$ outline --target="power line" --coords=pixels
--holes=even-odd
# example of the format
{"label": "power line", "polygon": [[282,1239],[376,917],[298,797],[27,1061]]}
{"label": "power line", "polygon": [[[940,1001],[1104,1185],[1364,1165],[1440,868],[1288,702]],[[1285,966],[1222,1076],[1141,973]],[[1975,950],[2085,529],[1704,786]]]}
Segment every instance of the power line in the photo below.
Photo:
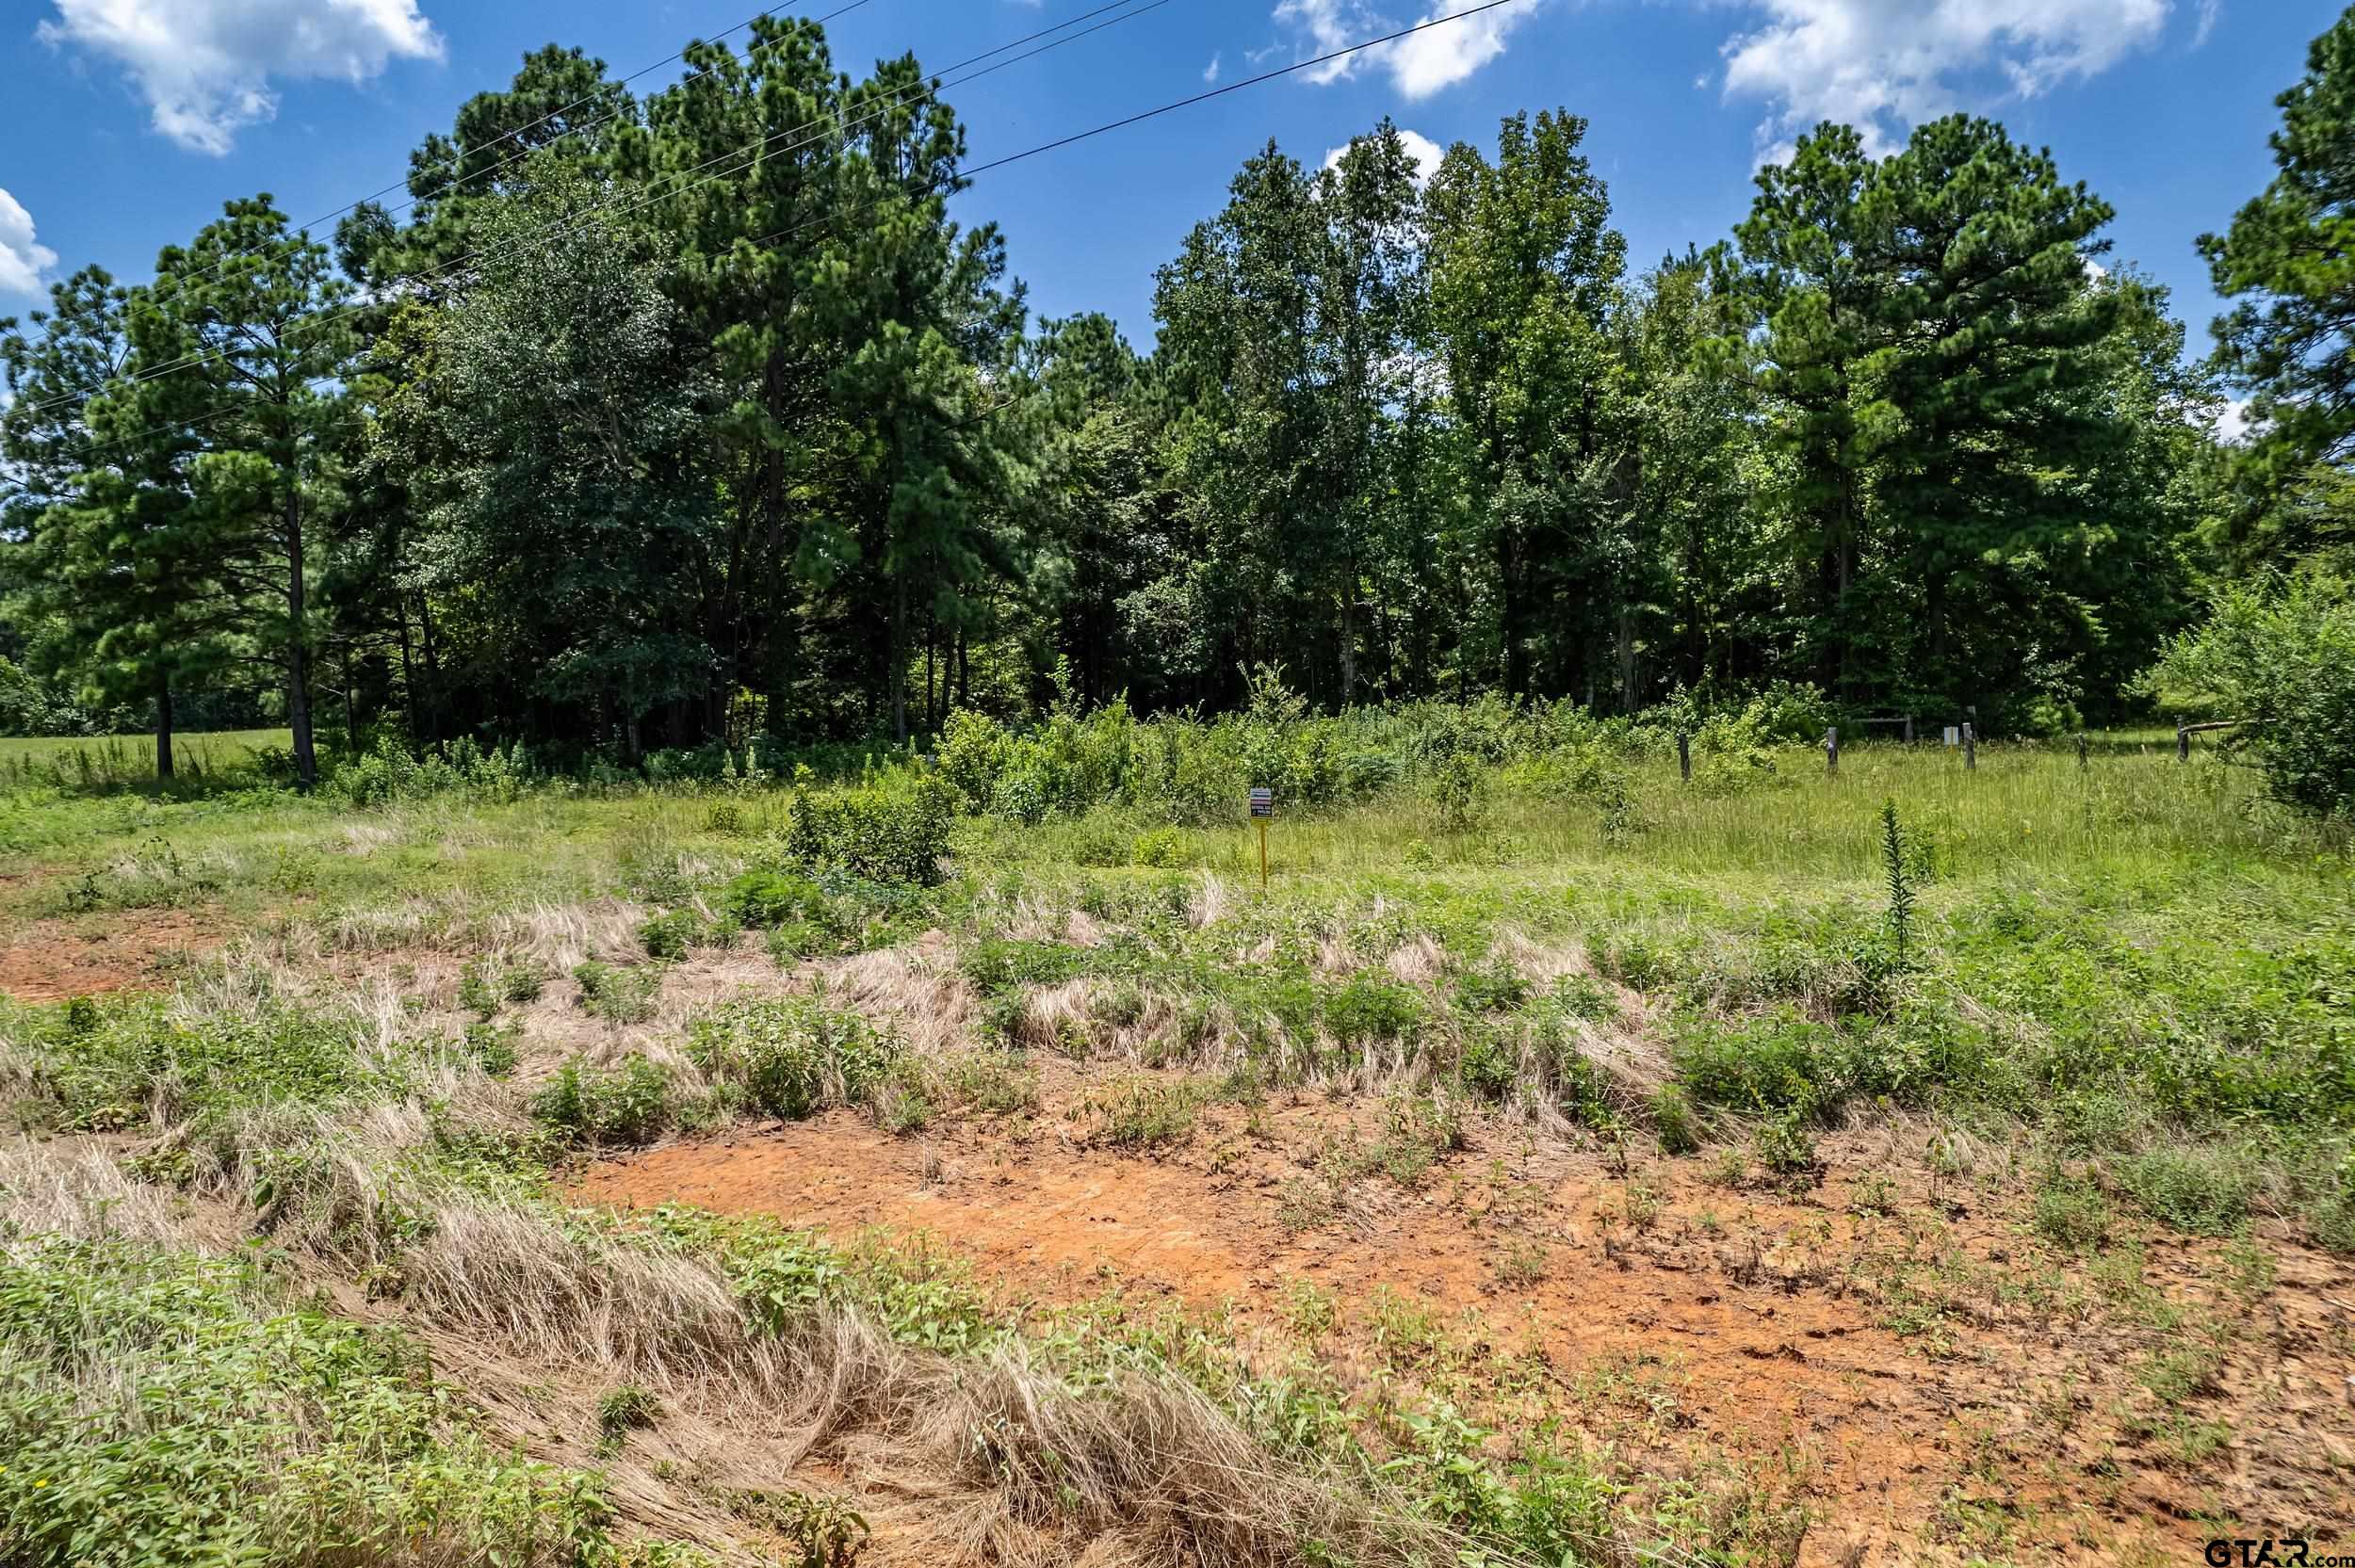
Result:
{"label": "power line", "polygon": [[[950,66],[914,87],[908,88],[858,119],[838,127],[831,120],[816,119],[773,133],[707,159],[669,178],[691,175],[739,157],[751,158],[784,137],[834,130],[844,137],[925,94],[962,86],[1167,5],[1171,0],[1113,0],[1068,19],[988,50]],[[1034,49],[969,73],[951,81],[943,79],[992,57],[1066,30],[1090,20],[1129,7],[1136,8]],[[127,380],[134,385],[182,369],[203,364],[226,356],[219,353],[197,353],[144,370]],[[670,190],[659,190],[618,210],[625,213],[726,177],[739,170],[731,167]],[[479,250],[460,255],[414,278],[400,280],[413,287],[451,275],[467,263],[484,258],[485,252]],[[113,383],[109,381],[75,389],[24,407],[30,413],[72,402]],[[364,299],[330,310],[295,328],[296,331],[316,328],[376,302]],[[226,256],[187,281],[203,276],[244,256],[258,254],[269,248],[266,244]],[[786,154],[797,152],[821,138],[813,135],[779,151]],[[590,217],[612,205],[610,202],[593,204],[582,217]],[[491,172],[528,154],[528,150],[512,155],[485,172]],[[284,244],[308,239],[307,230],[272,244]],[[551,235],[560,235],[570,230],[550,230]]]}
{"label": "power line", "polygon": [[[462,165],[466,158],[515,139],[607,95],[608,89],[623,88],[686,57],[684,49],[619,79],[593,92],[474,148],[458,147],[443,164],[452,169]],[[357,210],[361,205],[412,186],[419,172],[414,169],[409,176],[298,226],[298,234],[307,235],[310,229]],[[267,244],[226,255],[201,272],[172,281],[181,288],[244,256],[258,254],[271,247]],[[783,4],[756,13],[702,41],[716,42],[788,8]],[[435,195],[446,195],[473,179],[495,172],[531,151],[528,148],[471,175],[462,176],[451,188]],[[853,0],[815,21],[820,26],[867,5],[873,0]],[[574,128],[577,134],[619,119],[624,111],[618,108]],[[395,214],[414,208],[419,202],[415,198],[387,210]],[[690,73],[680,79],[679,86],[710,73],[709,69]]]}
{"label": "power line", "polygon": [[[929,194],[945,183],[964,184],[975,177],[1224,96],[1394,42],[1428,30],[1516,4],[1521,0],[1486,0],[1483,4],[1400,29],[1092,127],[978,165],[923,187]],[[818,224],[837,222],[847,214],[829,214],[755,237],[751,243],[763,244],[800,233]],[[181,427],[163,427],[109,444],[114,446]],[[951,428],[961,428],[999,411],[995,408]],[[1008,405],[1035,394],[1035,390],[1007,400]],[[317,378],[323,382],[335,378]]]}

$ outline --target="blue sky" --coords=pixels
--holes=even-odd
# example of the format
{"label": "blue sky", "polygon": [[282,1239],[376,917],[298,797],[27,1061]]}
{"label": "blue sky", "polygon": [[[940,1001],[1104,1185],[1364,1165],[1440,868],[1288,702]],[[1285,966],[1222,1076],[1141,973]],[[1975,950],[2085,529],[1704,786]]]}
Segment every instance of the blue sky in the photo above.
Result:
{"label": "blue sky", "polygon": [[[2168,283],[2201,350],[2216,303],[2192,245],[2268,179],[2272,97],[2301,72],[2306,43],[2340,8],[2317,0],[1520,0],[1339,70],[1290,76],[985,176],[959,200],[966,218],[998,220],[1042,314],[1106,309],[1142,347],[1150,342],[1152,273],[1193,222],[1216,209],[1237,164],[1271,137],[1311,163],[1387,114],[1431,142],[1490,141],[1501,115],[1563,106],[1590,120],[1589,149],[1638,264],[1723,236],[1746,210],[1755,167],[1818,118],[1844,118],[1889,145],[1913,121],[1958,107],[1995,115],[2116,206],[2116,255]],[[505,84],[523,52],[551,40],[582,46],[625,74],[744,19],[755,0],[577,1],[565,5],[460,0],[0,0],[0,314],[37,304],[34,288],[89,260],[143,278],[159,245],[187,238],[231,198],[267,189],[303,220],[400,179],[408,150],[475,91]],[[1465,0],[1172,0],[1155,10],[954,91],[976,163],[1315,53],[1472,3]],[[1092,8],[1093,0],[869,0],[831,26],[837,64],[855,71],[909,48],[935,69]]]}

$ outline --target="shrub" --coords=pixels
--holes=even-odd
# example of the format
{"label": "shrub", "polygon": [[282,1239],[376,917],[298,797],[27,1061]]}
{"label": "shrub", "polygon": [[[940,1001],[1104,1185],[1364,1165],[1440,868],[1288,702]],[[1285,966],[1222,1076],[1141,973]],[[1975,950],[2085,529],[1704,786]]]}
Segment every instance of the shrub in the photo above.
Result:
{"label": "shrub", "polygon": [[677,961],[685,958],[690,949],[704,939],[706,934],[703,923],[693,911],[681,909],[651,917],[641,924],[638,934],[642,945],[648,956],[658,961]]}
{"label": "shrub", "polygon": [[530,1101],[531,1115],[570,1144],[592,1146],[633,1146],[651,1141],[669,1126],[673,1110],[673,1084],[669,1073],[645,1058],[633,1052],[617,1070],[604,1071],[577,1059],[565,1063]]}
{"label": "shrub", "polygon": [[2247,1219],[2253,1189],[2253,1156],[2243,1148],[2158,1147],[2118,1162],[2117,1170],[2121,1185],[2142,1209],[2163,1222],[2180,1230],[2204,1235],[2227,1235],[2238,1229]]}
{"label": "shrub", "polygon": [[371,1087],[396,1087],[399,1067],[388,1062],[364,1065],[353,1023],[272,998],[248,1011],[178,1020],[156,999],[137,998],[97,1003],[85,998],[55,1012],[26,1033],[29,1096],[23,1109],[39,1122],[68,1131],[105,1131],[188,1121],[203,1124],[234,1106],[281,1102],[321,1103]]}
{"label": "shrub", "polygon": [[1186,834],[1177,827],[1165,827],[1138,835],[1131,848],[1130,858],[1134,865],[1173,870],[1185,865],[1189,858],[1189,846]]}
{"label": "shrub", "polygon": [[1324,1025],[1335,1039],[1345,1044],[1405,1039],[1421,1025],[1425,1011],[1423,996],[1413,988],[1371,973],[1360,973],[1326,994],[1321,1005]]}
{"label": "shrub", "polygon": [[2208,622],[2174,641],[2144,681],[2144,689],[2248,723],[2226,740],[2227,753],[2255,763],[2274,799],[2296,810],[2314,816],[2355,816],[2355,594],[2343,580],[2316,574],[2302,574],[2285,580],[2228,587],[2214,601]]}
{"label": "shrub", "polygon": [[881,1085],[898,1055],[897,1041],[878,1034],[857,1014],[828,1008],[819,997],[751,998],[729,1003],[690,1022],[686,1053],[698,1068],[719,1082],[734,1087],[758,1111],[786,1120],[803,1120],[825,1106],[862,1103]]}
{"label": "shrub", "polygon": [[774,869],[754,869],[736,877],[723,889],[722,903],[726,914],[747,928],[777,928],[792,922],[822,922],[828,911],[825,892],[808,879]]}
{"label": "shrub", "polygon": [[1458,833],[1473,831],[1485,817],[1490,783],[1488,769],[1471,753],[1459,752],[1441,759],[1432,775],[1427,791],[1437,825],[1441,832]]}
{"label": "shrub", "polygon": [[1210,1096],[1207,1086],[1192,1078],[1167,1079],[1140,1075],[1118,1078],[1087,1091],[1077,1108],[1077,1117],[1084,1123],[1083,1140],[1130,1149],[1151,1149],[1183,1141],[1190,1137]]}
{"label": "shrub", "polygon": [[653,1017],[661,977],[652,970],[621,968],[591,960],[575,966],[574,978],[579,989],[579,1005],[593,1015],[617,1025],[632,1025],[645,1022]]}
{"label": "shrub", "polygon": [[869,881],[930,885],[939,882],[956,800],[954,789],[937,773],[828,793],[796,790],[781,849],[788,861],[810,871],[836,867]]}
{"label": "shrub", "polygon": [[1820,1173],[1816,1144],[1801,1114],[1795,1109],[1768,1117],[1759,1127],[1755,1140],[1755,1151],[1760,1163],[1776,1176],[1794,1181],[1811,1181]]}
{"label": "shrub", "polygon": [[1853,1042],[1839,1030],[1787,1010],[1733,1024],[1712,1020],[1688,1021],[1671,1047],[1671,1058],[1684,1090],[1698,1103],[1812,1116],[1831,1111],[1856,1087],[1858,1053]]}
{"label": "shrub", "polygon": [[640,1384],[619,1384],[599,1398],[596,1411],[599,1435],[597,1447],[600,1452],[609,1456],[619,1451],[628,1432],[652,1427],[661,1414],[661,1404],[653,1393]]}
{"label": "shrub", "polygon": [[2033,1220],[2036,1230],[2054,1244],[2072,1253],[2089,1253],[2106,1240],[2112,1220],[2108,1199],[2096,1183],[2055,1167],[2046,1172],[2036,1193]]}
{"label": "shrub", "polygon": [[1692,1103],[1683,1091],[1675,1085],[1666,1085],[1654,1094],[1651,1106],[1654,1128],[1663,1152],[1672,1156],[1696,1153],[1701,1142],[1699,1121]]}

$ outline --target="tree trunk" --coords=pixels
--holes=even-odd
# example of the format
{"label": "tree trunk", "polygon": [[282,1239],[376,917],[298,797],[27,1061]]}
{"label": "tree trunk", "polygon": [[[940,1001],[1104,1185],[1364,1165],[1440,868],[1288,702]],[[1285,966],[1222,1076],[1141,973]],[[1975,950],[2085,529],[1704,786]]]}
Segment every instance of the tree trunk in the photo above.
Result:
{"label": "tree trunk", "polygon": [[287,594],[289,624],[288,671],[288,714],[299,790],[307,794],[317,786],[317,775],[310,706],[303,549],[301,536],[299,485],[291,473],[287,476],[284,524],[289,574]]}
{"label": "tree trunk", "polygon": [[159,782],[171,781],[175,776],[173,754],[173,720],[172,701],[169,673],[159,670],[156,679],[155,708],[155,740],[156,776]]}
{"label": "tree trunk", "polygon": [[903,573],[894,573],[894,578],[887,674],[891,688],[891,711],[895,740],[903,744],[908,736],[905,703],[903,654],[906,614],[906,586]]}
{"label": "tree trunk", "polygon": [[1620,706],[1623,713],[1633,714],[1637,706],[1637,693],[1634,620],[1632,607],[1622,604],[1617,617],[1616,650],[1620,682]]}
{"label": "tree trunk", "polygon": [[418,744],[418,734],[411,634],[406,610],[406,593],[397,595],[396,604],[400,643],[404,717],[410,749],[414,752]]}

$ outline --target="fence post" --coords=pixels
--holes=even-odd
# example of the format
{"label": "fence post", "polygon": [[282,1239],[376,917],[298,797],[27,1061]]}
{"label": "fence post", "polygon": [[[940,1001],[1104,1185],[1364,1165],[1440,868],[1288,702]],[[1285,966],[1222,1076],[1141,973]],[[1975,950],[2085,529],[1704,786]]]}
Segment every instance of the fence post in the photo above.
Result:
{"label": "fence post", "polygon": [[1679,731],[1676,737],[1681,777],[1683,782],[1690,783],[1692,776],[1692,766],[1690,749],[1690,736],[1685,732]]}
{"label": "fence post", "polygon": [[1904,720],[1904,742],[1909,746],[1915,742],[1914,716],[1907,715]]}
{"label": "fence post", "polygon": [[1827,768],[1827,774],[1837,777],[1839,765],[1839,732],[1836,725],[1827,729],[1825,741]]}
{"label": "fence post", "polygon": [[2086,735],[2080,734],[2076,738],[2076,752],[2080,769],[2084,771],[2088,766],[2088,743]]}
{"label": "fence post", "polygon": [[2185,724],[2179,722],[2177,729],[2177,751],[2179,763],[2188,763],[2190,748],[2190,731]]}
{"label": "fence post", "polygon": [[1967,771],[1975,771],[1975,725],[1972,722],[1966,721],[1962,727],[1962,734]]}

